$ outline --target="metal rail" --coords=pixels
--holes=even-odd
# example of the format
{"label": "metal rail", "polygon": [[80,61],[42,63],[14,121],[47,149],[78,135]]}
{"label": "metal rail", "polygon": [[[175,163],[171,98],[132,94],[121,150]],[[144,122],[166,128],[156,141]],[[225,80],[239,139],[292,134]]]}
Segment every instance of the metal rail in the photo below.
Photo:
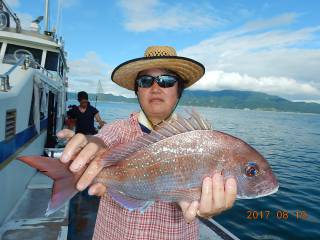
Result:
{"label": "metal rail", "polygon": [[34,67],[35,65],[37,69],[41,69],[42,70],[42,74],[43,73],[49,78],[54,79],[54,75],[46,69],[43,67],[37,62],[34,59],[30,58],[29,57],[30,65],[32,65]]}
{"label": "metal rail", "polygon": [[0,0],[0,7],[1,11],[3,8],[4,7],[12,18],[13,18],[16,24],[16,31],[17,33],[21,33],[21,24],[20,20],[17,16],[16,13],[15,13],[9,8],[7,4],[4,0]]}
{"label": "metal rail", "polygon": [[199,217],[198,219],[205,225],[209,228],[217,235],[222,239],[220,240],[240,240],[239,238],[232,234],[232,233],[212,219],[204,219]]}
{"label": "metal rail", "polygon": [[26,60],[27,56],[23,56],[6,72],[5,73],[0,75],[1,84],[0,87],[0,91],[6,92],[11,89],[9,78],[9,75],[19,66],[23,64],[25,65],[26,64]]}
{"label": "metal rail", "polygon": [[0,92],[6,92],[10,90],[11,89],[9,76],[18,66],[22,65],[22,69],[26,70],[30,67],[33,67],[41,70],[43,74],[44,74],[49,78],[53,80],[54,80],[54,75],[50,72],[29,56],[28,55],[24,55],[6,72],[4,74],[0,74]]}

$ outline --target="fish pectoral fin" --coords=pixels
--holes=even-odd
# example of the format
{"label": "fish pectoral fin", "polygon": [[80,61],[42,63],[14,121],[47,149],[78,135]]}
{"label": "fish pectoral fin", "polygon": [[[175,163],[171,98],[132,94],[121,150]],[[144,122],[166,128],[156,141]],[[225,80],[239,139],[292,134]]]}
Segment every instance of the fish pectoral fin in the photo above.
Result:
{"label": "fish pectoral fin", "polygon": [[118,204],[127,209],[130,211],[138,210],[139,211],[143,214],[145,210],[155,202],[153,201],[141,200],[127,196],[123,193],[113,189],[108,189],[108,191],[113,200],[117,202]]}

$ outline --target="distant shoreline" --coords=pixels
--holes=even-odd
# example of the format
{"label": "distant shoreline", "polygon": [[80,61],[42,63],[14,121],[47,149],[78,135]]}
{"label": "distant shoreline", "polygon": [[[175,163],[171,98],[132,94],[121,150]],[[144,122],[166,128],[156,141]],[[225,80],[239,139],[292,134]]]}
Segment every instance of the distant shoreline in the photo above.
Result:
{"label": "distant shoreline", "polygon": [[[212,106],[206,106],[192,105],[188,105],[179,103],[179,106],[182,107],[199,107],[203,108],[220,109],[237,110],[248,111],[267,112],[282,113],[299,114],[318,115],[319,115],[319,113],[307,112],[289,111],[271,110],[266,109],[262,109],[256,108],[258,109],[239,108],[218,107]],[[103,100],[99,100],[96,102],[109,103],[114,103],[133,104],[138,104],[138,102],[128,101],[113,101]],[[89,99],[92,105],[94,105],[95,99]],[[77,103],[77,99],[73,98],[71,100],[71,98],[67,100],[70,101],[76,101]],[[130,99],[134,99],[132,98],[127,98]]]}

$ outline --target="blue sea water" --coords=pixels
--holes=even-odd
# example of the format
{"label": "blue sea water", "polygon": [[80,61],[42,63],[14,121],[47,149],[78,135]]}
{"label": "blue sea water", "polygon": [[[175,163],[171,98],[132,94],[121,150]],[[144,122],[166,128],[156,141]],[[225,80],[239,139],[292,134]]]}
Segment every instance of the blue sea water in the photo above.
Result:
{"label": "blue sea water", "polygon": [[[253,146],[268,160],[279,181],[280,187],[278,192],[270,196],[249,200],[237,200],[233,208],[213,218],[241,239],[320,239],[320,115],[310,114],[252,111],[196,107],[194,108],[212,123],[215,129],[237,136]],[[101,117],[109,123],[117,119],[127,118],[131,112],[140,110],[138,104],[123,103],[97,102]],[[176,109],[180,112],[191,108],[182,106]],[[70,101],[70,103],[76,104],[76,102]]]}

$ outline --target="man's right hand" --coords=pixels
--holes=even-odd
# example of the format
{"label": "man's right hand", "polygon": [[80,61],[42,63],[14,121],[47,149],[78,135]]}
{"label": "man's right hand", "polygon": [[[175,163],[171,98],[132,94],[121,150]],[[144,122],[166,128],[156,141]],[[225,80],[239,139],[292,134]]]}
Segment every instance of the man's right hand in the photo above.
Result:
{"label": "man's right hand", "polygon": [[93,136],[88,136],[80,133],[76,134],[72,131],[68,129],[63,129],[57,133],[57,137],[61,139],[67,139],[68,142],[61,156],[60,161],[64,163],[72,162],[70,165],[70,170],[73,172],[78,172],[84,168],[86,169],[77,183],[77,188],[80,192],[90,185],[89,192],[90,195],[102,196],[106,192],[106,188],[103,184],[99,183],[92,184],[93,180],[99,173],[103,168],[101,164],[101,160],[103,156],[107,150],[104,143],[100,138]]}

